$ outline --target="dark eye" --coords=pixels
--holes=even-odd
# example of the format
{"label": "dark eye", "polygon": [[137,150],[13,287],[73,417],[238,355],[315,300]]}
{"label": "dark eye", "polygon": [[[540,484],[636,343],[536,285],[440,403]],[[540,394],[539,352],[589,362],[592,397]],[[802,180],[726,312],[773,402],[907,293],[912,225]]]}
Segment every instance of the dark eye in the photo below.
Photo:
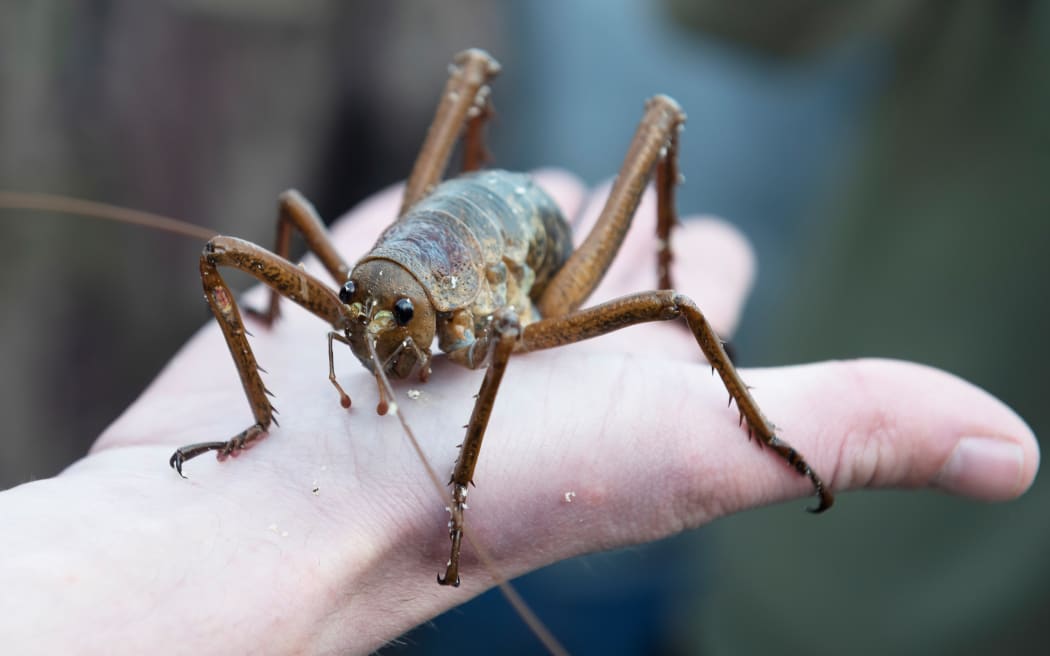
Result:
{"label": "dark eye", "polygon": [[396,321],[399,325],[404,326],[412,319],[414,311],[413,305],[410,299],[406,298],[400,298],[395,303],[393,312]]}
{"label": "dark eye", "polygon": [[349,279],[340,289],[338,294],[341,301],[345,304],[349,303],[356,289],[355,283]]}

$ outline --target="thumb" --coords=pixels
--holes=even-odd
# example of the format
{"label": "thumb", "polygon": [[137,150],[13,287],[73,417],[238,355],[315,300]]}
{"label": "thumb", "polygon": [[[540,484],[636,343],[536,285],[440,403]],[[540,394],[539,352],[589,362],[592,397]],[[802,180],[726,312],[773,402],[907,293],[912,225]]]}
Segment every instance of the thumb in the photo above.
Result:
{"label": "thumb", "polygon": [[[747,380],[755,386],[755,395],[769,417],[775,418],[782,437],[808,456],[810,463],[836,492],[859,488],[914,487],[937,487],[947,492],[995,502],[1020,496],[1033,482],[1041,456],[1033,432],[1011,409],[981,389],[950,374],[918,364],[886,360],[856,360],[747,372]],[[743,474],[727,478],[740,488],[732,496],[747,505],[757,505],[807,491],[807,482],[801,479],[789,484]]]}

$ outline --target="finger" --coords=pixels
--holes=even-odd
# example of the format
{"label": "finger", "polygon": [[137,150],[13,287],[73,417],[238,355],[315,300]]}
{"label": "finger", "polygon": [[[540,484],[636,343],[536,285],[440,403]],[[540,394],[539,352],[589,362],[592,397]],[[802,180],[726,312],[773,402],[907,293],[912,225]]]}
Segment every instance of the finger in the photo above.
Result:
{"label": "finger", "polygon": [[[1018,496],[1031,485],[1039,464],[1039,451],[1033,432],[1011,409],[979,388],[945,372],[916,364],[885,360],[857,360],[751,372],[745,374],[765,412],[777,424],[781,437],[793,444],[836,492],[859,488],[936,487],[952,493],[984,500],[1006,500]],[[735,459],[726,475],[735,501],[718,514],[782,499],[809,491],[809,483],[800,477],[785,478],[769,469]]]}

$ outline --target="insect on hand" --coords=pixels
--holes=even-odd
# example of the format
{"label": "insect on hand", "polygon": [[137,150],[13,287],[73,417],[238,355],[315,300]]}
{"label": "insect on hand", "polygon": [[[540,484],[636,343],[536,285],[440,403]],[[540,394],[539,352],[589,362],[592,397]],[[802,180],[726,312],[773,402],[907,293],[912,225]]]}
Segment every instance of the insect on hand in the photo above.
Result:
{"label": "insect on hand", "polygon": [[[686,116],[675,102],[664,95],[651,98],[600,217],[578,249],[573,249],[569,226],[552,199],[524,174],[479,168],[486,155],[480,132],[491,111],[488,83],[500,66],[484,51],[470,49],[456,56],[433,122],[405,188],[399,216],[380,236],[374,247],[352,268],[340,257],[311,205],[293,190],[281,195],[275,253],[233,237],[212,237],[201,256],[200,268],[206,299],[222,329],[252,409],[254,423],[228,440],[190,444],[175,451],[169,462],[181,475],[185,461],[214,450],[220,460],[253,446],[276,420],[238,308],[218,269],[229,266],[254,276],[272,289],[269,308],[258,316],[268,324],[278,317],[278,298],[283,295],[329,323],[329,376],[345,408],[352,403],[335,378],[332,343],[345,343],[377,380],[380,415],[390,408],[387,377],[428,379],[434,340],[451,361],[472,369],[487,367],[451,479],[451,554],[439,584],[457,586],[467,495],[498,389],[512,355],[570,344],[644,322],[682,319],[739,408],[741,425],[813,483],[821,512],[832,506],[833,496],[799,453],[775,435],[731,362],[720,339],[693,301],[672,289],[670,231],[676,220],[673,193],[677,180],[678,134]],[[616,256],[647,184],[656,177],[659,290],[641,292],[580,309]],[[298,230],[339,286],[335,291],[287,260],[292,230]],[[458,177],[441,181],[453,149],[462,134],[465,172]]]}

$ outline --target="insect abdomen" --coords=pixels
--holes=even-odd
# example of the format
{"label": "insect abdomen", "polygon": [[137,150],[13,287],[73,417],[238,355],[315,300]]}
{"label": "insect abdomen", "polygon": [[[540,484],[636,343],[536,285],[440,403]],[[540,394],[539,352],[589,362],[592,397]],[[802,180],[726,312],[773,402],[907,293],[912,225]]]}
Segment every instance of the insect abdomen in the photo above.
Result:
{"label": "insect abdomen", "polygon": [[[571,231],[553,200],[526,175],[499,170],[487,170],[443,182],[383,233],[372,250],[364,259],[387,259],[399,263],[421,282],[438,312],[447,312],[470,306],[492,281],[493,272],[505,267],[515,284],[507,286],[535,300],[572,251]],[[516,299],[492,299],[500,303]]]}

